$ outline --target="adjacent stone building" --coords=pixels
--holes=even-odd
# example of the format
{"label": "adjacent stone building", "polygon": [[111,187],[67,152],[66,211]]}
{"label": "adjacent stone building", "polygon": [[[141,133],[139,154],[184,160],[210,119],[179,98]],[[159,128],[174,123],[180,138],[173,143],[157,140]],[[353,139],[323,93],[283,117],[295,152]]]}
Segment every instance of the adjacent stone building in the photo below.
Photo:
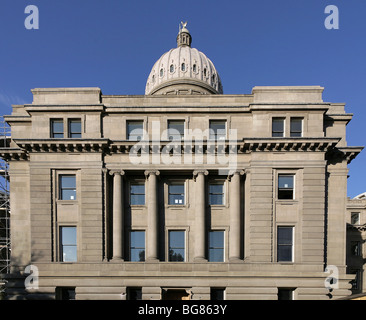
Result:
{"label": "adjacent stone building", "polygon": [[[1,149],[1,156],[9,161],[11,213],[12,272],[8,277],[7,298],[113,299],[332,299],[349,295],[354,274],[347,274],[346,245],[347,165],[363,148],[347,146],[346,126],[353,116],[346,112],[344,104],[322,101],[323,88],[318,86],[278,87],[254,87],[250,94],[225,95],[219,74],[211,61],[201,52],[191,47],[192,38],[184,24],[177,37],[177,47],[162,55],[153,67],[147,81],[145,96],[103,95],[100,88],[33,88],[33,103],[13,106],[13,113],[5,117],[12,130],[10,146]],[[33,281],[24,281],[32,269]],[[331,269],[338,278],[330,282]]]}

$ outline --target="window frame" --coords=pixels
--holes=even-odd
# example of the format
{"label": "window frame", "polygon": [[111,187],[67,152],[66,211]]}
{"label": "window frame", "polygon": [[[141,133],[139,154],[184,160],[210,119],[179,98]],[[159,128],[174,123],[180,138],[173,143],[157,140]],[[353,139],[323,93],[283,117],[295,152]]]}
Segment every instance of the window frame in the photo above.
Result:
{"label": "window frame", "polygon": [[[64,119],[62,118],[50,118],[50,137],[53,139],[64,139],[65,135],[65,130]],[[62,133],[60,132],[55,132],[54,124],[56,123],[61,123],[62,125]],[[55,137],[55,134],[62,134],[62,137]]]}
{"label": "window frame", "polygon": [[[218,230],[214,229],[208,232],[208,262],[225,262],[225,230],[217,229]],[[222,234],[222,247],[212,247],[211,244],[211,234],[217,232],[215,233],[221,232]],[[210,255],[211,249],[214,250],[222,250],[222,260],[219,261],[210,259]]]}
{"label": "window frame", "polygon": [[[132,206],[145,206],[146,204],[146,186],[145,181],[140,180],[142,181],[134,180],[136,181],[129,181],[129,205]],[[132,201],[132,196],[135,195],[141,195],[143,194],[144,196],[144,202],[142,203],[133,204]],[[144,193],[132,193],[132,186],[134,185],[143,185],[144,187]]]}
{"label": "window frame", "polygon": [[[294,263],[295,259],[295,255],[294,257],[295,252],[294,247],[295,249],[295,226],[291,225],[278,225],[276,231],[276,259],[277,263]],[[279,243],[279,229],[282,229],[280,228],[287,229],[291,229],[291,243]],[[291,247],[291,259],[289,260],[280,260],[280,248],[287,247]]]}
{"label": "window frame", "polygon": [[[304,119],[303,117],[290,117],[290,137],[303,137],[303,133]],[[293,121],[297,121],[300,120],[301,124],[301,126],[300,131],[296,131],[292,129]],[[295,135],[298,133],[299,133],[299,135]]]}
{"label": "window frame", "polygon": [[[167,139],[170,141],[179,141],[184,140],[185,136],[186,121],[183,119],[168,119],[167,122]],[[170,124],[175,122],[176,123],[180,122],[183,123],[183,132],[180,132],[179,131],[179,130],[175,128],[170,128]],[[173,136],[174,138],[174,136],[178,137],[178,134],[174,133],[175,134],[170,134],[170,130],[173,129],[177,131],[179,132],[179,134],[180,139],[172,139],[169,137]]]}
{"label": "window frame", "polygon": [[[59,246],[58,250],[59,254],[59,259],[57,259],[61,262],[69,263],[73,263],[78,261],[78,232],[77,227],[78,226],[74,225],[64,224],[66,225],[60,225],[58,229],[59,231]],[[75,230],[75,243],[73,244],[64,244],[63,241],[63,230],[67,228],[71,228]],[[69,261],[64,260],[64,248],[66,247],[70,247],[75,249],[75,260],[67,260]]]}
{"label": "window frame", "polygon": [[[140,141],[144,139],[144,133],[145,121],[142,119],[129,119],[127,120],[126,121],[126,140],[131,141],[136,141],[136,142]],[[142,132],[141,135],[136,135],[138,134],[131,135],[131,132],[136,129],[136,128],[131,131],[129,129],[129,125],[133,123],[139,123],[143,126],[141,128]],[[136,136],[136,138],[136,139],[132,139],[130,138]],[[141,138],[139,139],[137,139],[139,137]]]}
{"label": "window frame", "polygon": [[[167,192],[168,206],[185,206],[186,204],[186,181],[184,180],[172,180],[167,183]],[[170,187],[176,185],[182,185],[183,187],[183,202],[181,203],[171,203],[170,200],[171,200],[170,196],[173,195],[181,195],[181,193],[174,193],[170,191]],[[179,198],[178,200],[180,200]]]}
{"label": "window frame", "polygon": [[[80,118],[69,118],[67,119],[68,129],[68,138],[75,139],[82,138],[82,119]],[[80,123],[80,132],[74,132],[71,130],[71,126],[72,122],[76,122]],[[74,134],[79,135],[78,137],[74,137],[71,135],[76,135]]]}
{"label": "window frame", "polygon": [[[227,140],[228,122],[228,120],[226,119],[209,119],[209,140],[219,141],[223,141]],[[214,123],[224,123],[225,126],[224,131],[224,137],[222,140],[223,135],[222,133],[218,134],[216,128],[216,132],[212,127],[213,122]],[[218,129],[221,130],[223,129]]]}
{"label": "window frame", "polygon": [[[146,259],[146,232],[145,230],[135,229],[129,231],[129,249],[128,247],[129,255],[129,261],[136,262],[144,262]],[[136,232],[143,233],[144,238],[143,243],[144,241],[144,247],[133,247],[132,244],[132,233],[138,233]],[[132,252],[133,250],[137,250],[141,251],[142,248],[144,252],[144,256],[143,260],[132,260]]]}
{"label": "window frame", "polygon": [[[184,262],[188,261],[187,256],[187,230],[179,228],[175,229],[171,228],[167,230],[167,244],[168,242],[167,249],[168,249],[167,254],[167,261],[170,262]],[[171,233],[173,232],[183,232],[183,247],[173,247],[171,245]],[[171,256],[170,251],[172,248],[174,249],[178,249],[183,250],[183,254],[184,254],[183,260],[171,260]]]}
{"label": "window frame", "polygon": [[[271,124],[271,136],[275,138],[278,138],[285,137],[286,125],[286,117],[282,116],[274,116],[276,117],[272,117]],[[274,128],[274,122],[278,120],[281,120],[282,122],[282,131],[275,131]],[[278,133],[282,133],[282,135],[275,135]]]}
{"label": "window frame", "polygon": [[[290,201],[295,200],[295,189],[296,183],[295,185],[296,179],[296,175],[295,173],[279,172],[277,174],[277,182],[276,199],[282,201]],[[287,187],[283,188],[280,188],[280,177],[282,177],[283,176],[292,177],[292,188]],[[280,197],[280,191],[289,191],[287,190],[292,190],[292,198]]]}
{"label": "window frame", "polygon": [[[209,180],[208,182],[208,186],[207,190],[208,194],[208,205],[211,206],[225,206],[226,202],[226,181],[224,180]],[[219,195],[222,194],[222,202],[221,204],[217,204],[211,203],[211,195]],[[222,193],[214,193],[210,192],[210,186],[212,185],[222,185]]]}
{"label": "window frame", "polygon": [[[77,174],[73,172],[59,172],[57,176],[58,193],[57,200],[66,201],[76,201],[78,200],[77,189],[78,191],[77,184]],[[62,187],[62,178],[67,176],[70,177],[74,177],[75,181],[75,186],[74,188],[70,187]],[[64,199],[63,196],[63,190],[74,190],[75,195],[75,199]]]}

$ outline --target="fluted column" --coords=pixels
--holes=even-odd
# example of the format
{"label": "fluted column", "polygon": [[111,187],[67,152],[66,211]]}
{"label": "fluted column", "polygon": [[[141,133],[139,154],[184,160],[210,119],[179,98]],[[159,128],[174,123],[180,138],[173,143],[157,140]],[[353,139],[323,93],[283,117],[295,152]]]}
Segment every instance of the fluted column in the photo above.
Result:
{"label": "fluted column", "polygon": [[124,227],[123,225],[124,221],[123,216],[123,192],[122,177],[124,174],[124,170],[120,170],[116,171],[111,171],[110,174],[113,175],[113,255],[112,260],[123,260],[123,231]]}
{"label": "fluted column", "polygon": [[146,251],[146,261],[153,261],[158,260],[158,248],[159,244],[158,239],[158,195],[157,176],[161,173],[155,169],[155,171],[151,170],[152,171],[145,171],[145,175],[148,180],[147,188],[148,198],[147,206],[148,204],[148,223]]}
{"label": "fluted column", "polygon": [[196,210],[195,215],[195,255],[194,260],[198,261],[205,260],[206,242],[206,218],[205,211],[206,213],[205,188],[205,175],[208,175],[208,171],[204,170],[197,170],[192,173],[195,178],[195,206]]}
{"label": "fluted column", "polygon": [[229,195],[230,199],[230,219],[229,242],[229,260],[233,261],[236,260],[240,260],[240,256],[241,224],[241,196],[240,189],[241,185],[240,183],[241,179],[241,175],[243,175],[245,171],[235,171],[230,178],[230,191]]}

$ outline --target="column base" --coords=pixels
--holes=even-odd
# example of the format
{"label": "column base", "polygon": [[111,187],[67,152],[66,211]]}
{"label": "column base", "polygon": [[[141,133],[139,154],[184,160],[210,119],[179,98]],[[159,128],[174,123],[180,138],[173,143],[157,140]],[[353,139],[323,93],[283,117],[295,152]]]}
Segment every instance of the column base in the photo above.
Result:
{"label": "column base", "polygon": [[147,258],[145,261],[145,263],[158,263],[160,260],[157,258]]}
{"label": "column base", "polygon": [[230,263],[242,263],[243,261],[243,260],[237,257],[230,257],[229,260]]}
{"label": "column base", "polygon": [[200,262],[205,263],[203,262],[208,262],[208,260],[206,258],[202,257],[196,257],[192,260],[195,262]]}
{"label": "column base", "polygon": [[125,262],[123,261],[125,260],[120,257],[113,257],[110,261],[110,262],[115,263],[116,263]]}

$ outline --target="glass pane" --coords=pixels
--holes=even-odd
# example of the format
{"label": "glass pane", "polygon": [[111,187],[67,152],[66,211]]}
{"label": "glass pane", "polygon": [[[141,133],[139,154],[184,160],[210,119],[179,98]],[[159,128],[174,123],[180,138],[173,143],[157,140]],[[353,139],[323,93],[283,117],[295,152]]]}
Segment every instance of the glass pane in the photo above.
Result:
{"label": "glass pane", "polygon": [[76,179],[75,175],[61,175],[60,178],[61,188],[76,188]]}
{"label": "glass pane", "polygon": [[133,231],[130,233],[131,241],[131,248],[145,248],[145,232],[143,231]]}
{"label": "glass pane", "polygon": [[301,133],[302,129],[302,119],[300,118],[292,118],[290,122],[290,131],[292,132],[296,132]]}
{"label": "glass pane", "polygon": [[169,193],[172,194],[184,194],[184,184],[173,184],[169,185]]}
{"label": "glass pane", "polygon": [[184,231],[170,231],[169,234],[169,247],[172,248],[184,248]]}
{"label": "glass pane", "polygon": [[63,133],[64,131],[63,120],[52,120],[52,131],[54,134],[57,133]]}
{"label": "glass pane", "polygon": [[212,205],[222,205],[223,203],[223,195],[221,194],[210,194],[209,197],[209,204]]}
{"label": "glass pane", "polygon": [[168,124],[168,138],[171,140],[181,140],[184,135],[184,121],[169,121]]}
{"label": "glass pane", "polygon": [[140,195],[142,194],[131,194],[131,205],[144,205],[145,203],[145,196],[144,194]]}
{"label": "glass pane", "polygon": [[76,200],[76,190],[74,189],[62,189],[61,192],[61,199],[59,200]]}
{"label": "glass pane", "polygon": [[212,262],[222,262],[224,261],[223,254],[223,249],[211,249],[213,248],[209,249],[209,261]]}
{"label": "glass pane", "polygon": [[61,243],[64,245],[76,245],[76,227],[61,227]]}
{"label": "glass pane", "polygon": [[278,261],[292,261],[292,246],[287,245],[285,246],[278,246]]}
{"label": "glass pane", "polygon": [[184,261],[184,249],[170,249],[169,252],[169,261]]}
{"label": "glass pane", "polygon": [[284,132],[284,118],[273,118],[272,121],[272,136],[275,137],[282,137]]}
{"label": "glass pane", "polygon": [[225,139],[226,137],[226,121],[211,121],[210,124],[210,139]]}
{"label": "glass pane", "polygon": [[292,189],[293,187],[293,178],[295,178],[291,175],[279,175],[278,178],[278,186],[279,188]]}
{"label": "glass pane", "polygon": [[79,120],[70,120],[69,123],[69,129],[70,133],[76,133],[80,134],[81,132],[81,121]]}
{"label": "glass pane", "polygon": [[223,194],[221,193],[223,193],[223,184],[210,184],[209,187],[209,193]]}
{"label": "glass pane", "polygon": [[137,249],[131,248],[130,255],[130,261],[137,261],[137,262],[141,261],[145,261],[145,250],[143,249]]}
{"label": "glass pane", "polygon": [[223,248],[224,246],[224,232],[222,231],[211,231],[209,235],[209,242],[210,248]]}
{"label": "glass pane", "polygon": [[73,262],[77,261],[77,251],[76,246],[63,246],[62,253],[62,261],[65,262]]}
{"label": "glass pane", "polygon": [[169,204],[176,205],[183,205],[184,203],[184,195],[172,194],[170,194],[169,197]]}
{"label": "glass pane", "polygon": [[280,245],[285,244],[292,245],[292,238],[293,228],[291,227],[279,227],[278,230],[278,244]]}
{"label": "glass pane", "polygon": [[143,122],[141,121],[137,121],[133,122],[128,122],[127,127],[127,136],[128,140],[137,141],[142,139],[143,135]]}
{"label": "glass pane", "polygon": [[359,213],[351,213],[351,224],[355,225],[360,224],[359,221]]}
{"label": "glass pane", "polygon": [[145,185],[143,184],[133,184],[135,185],[131,185],[131,194],[145,194]]}
{"label": "glass pane", "polygon": [[52,137],[54,138],[61,139],[65,136],[64,135],[63,133],[53,133]]}

